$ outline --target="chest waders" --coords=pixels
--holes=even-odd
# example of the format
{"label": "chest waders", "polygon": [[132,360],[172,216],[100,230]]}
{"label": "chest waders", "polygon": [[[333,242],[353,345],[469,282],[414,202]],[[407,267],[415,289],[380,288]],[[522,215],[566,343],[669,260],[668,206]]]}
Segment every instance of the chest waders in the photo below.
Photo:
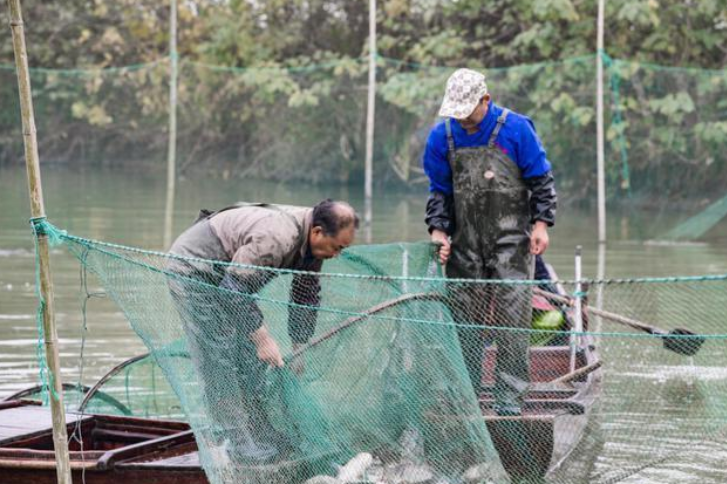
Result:
{"label": "chest waders", "polygon": [[[508,114],[506,109],[499,118],[486,147],[455,148],[451,128],[451,120],[446,120],[449,162],[452,170],[456,228],[452,238],[452,252],[447,267],[447,278],[524,280],[530,278],[533,259],[529,249],[531,228],[528,189],[522,179],[519,167],[494,144]],[[451,308],[455,322],[466,327],[458,327],[459,339],[471,381],[478,395],[482,385],[483,356],[488,342],[494,342],[497,346],[494,388],[495,410],[502,415],[516,415],[521,413],[523,394],[529,382],[529,363],[528,359],[529,333],[518,329],[531,327],[531,286],[510,284],[472,285],[465,283],[452,283],[448,286],[453,300]]]}

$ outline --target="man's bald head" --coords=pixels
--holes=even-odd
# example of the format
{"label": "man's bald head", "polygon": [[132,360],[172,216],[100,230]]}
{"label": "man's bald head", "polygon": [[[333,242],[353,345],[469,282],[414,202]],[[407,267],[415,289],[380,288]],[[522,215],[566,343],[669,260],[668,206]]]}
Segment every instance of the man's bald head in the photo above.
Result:
{"label": "man's bald head", "polygon": [[355,235],[355,231],[359,225],[359,219],[354,210],[348,203],[326,199],[318,204],[313,208],[312,221],[309,237],[309,246],[314,257],[320,259],[328,259],[336,256],[353,242]]}
{"label": "man's bald head", "polygon": [[326,199],[317,204],[313,209],[312,222],[312,227],[321,227],[325,235],[332,236],[336,236],[342,229],[349,228],[358,229],[359,225],[359,219],[353,208],[348,203],[341,201],[335,201],[330,199]]}

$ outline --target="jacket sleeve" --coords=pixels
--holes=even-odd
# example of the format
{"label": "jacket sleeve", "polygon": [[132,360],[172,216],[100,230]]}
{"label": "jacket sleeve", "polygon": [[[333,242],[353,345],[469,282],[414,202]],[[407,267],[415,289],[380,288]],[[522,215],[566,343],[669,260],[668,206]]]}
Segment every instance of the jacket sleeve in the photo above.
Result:
{"label": "jacket sleeve", "polygon": [[248,335],[261,327],[263,323],[263,315],[255,300],[256,289],[264,284],[259,280],[262,274],[252,274],[254,273],[241,274],[228,271],[223,278],[220,284],[220,288],[225,290],[220,296],[219,301],[212,302],[212,304],[220,304],[225,310],[225,314],[233,315],[237,316],[238,322],[242,327],[244,332]]}
{"label": "jacket sleeve", "polygon": [[430,234],[434,229],[444,231],[447,235],[452,235],[455,230],[454,203],[453,196],[438,192],[431,192],[427,201],[425,221]]}
{"label": "jacket sleeve", "polygon": [[292,304],[289,308],[288,315],[288,333],[293,343],[305,343],[314,335],[317,319],[317,313],[320,302],[320,281],[318,275],[307,273],[293,275],[291,287],[290,298]]}
{"label": "jacket sleeve", "polygon": [[272,268],[279,266],[284,248],[274,238],[266,237],[254,237],[249,243],[238,248],[233,257],[233,262],[243,266],[229,266],[220,284],[220,288],[228,290],[221,294],[219,304],[225,306],[228,314],[235,315],[246,334],[252,333],[263,325],[263,315],[257,304],[257,293],[263,289],[278,273]]}
{"label": "jacket sleeve", "polygon": [[557,207],[557,196],[554,179],[551,170],[543,175],[523,179],[530,190],[530,202],[531,222],[541,221],[545,222],[548,226],[554,226]]}

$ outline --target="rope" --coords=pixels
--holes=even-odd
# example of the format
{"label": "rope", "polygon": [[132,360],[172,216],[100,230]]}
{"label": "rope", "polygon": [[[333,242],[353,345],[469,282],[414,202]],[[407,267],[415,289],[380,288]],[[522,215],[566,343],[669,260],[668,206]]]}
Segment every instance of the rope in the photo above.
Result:
{"label": "rope", "polygon": [[[65,76],[94,76],[110,74],[115,74],[139,71],[154,67],[167,61],[168,57],[164,57],[150,62],[127,65],[126,66],[97,68],[99,67],[82,69],[78,68],[74,69],[45,68],[39,67],[33,68],[29,68],[30,74],[45,74]],[[4,70],[15,71],[15,64],[0,64],[0,70]]]}
{"label": "rope", "polygon": [[[692,72],[696,71],[706,73],[723,74],[725,69],[711,69],[696,67],[686,67],[670,66],[625,59],[613,59],[604,52],[589,54],[561,59],[512,66],[496,67],[479,66],[489,72],[497,72],[518,69],[528,69],[591,61],[599,54],[604,56],[604,63],[608,60],[609,64],[622,63],[637,63],[641,66],[653,69],[680,72]],[[252,66],[240,67],[206,63],[185,59],[177,53],[177,59],[191,65],[227,72],[242,72],[267,69],[285,70],[293,72],[308,71],[319,69],[328,69],[353,62],[364,62],[368,60],[368,56],[333,60],[328,62],[314,63],[303,66],[283,66],[279,67],[263,66]],[[52,74],[71,76],[87,76],[120,73],[137,71],[153,67],[168,61],[172,56],[168,55],[149,62],[101,68],[96,67],[86,68],[74,68],[70,69],[37,67],[29,69],[31,73]],[[376,55],[377,59],[381,60],[387,63],[414,68],[451,70],[455,67],[419,63],[405,60]],[[0,63],[0,70],[15,71],[15,64]]]}
{"label": "rope", "polygon": [[55,390],[55,384],[53,376],[48,369],[44,347],[45,337],[43,322],[43,315],[45,312],[47,304],[40,290],[41,285],[40,270],[40,254],[38,242],[39,237],[47,234],[39,229],[48,224],[45,217],[30,218],[30,221],[34,236],[35,257],[36,261],[35,280],[35,291],[38,302],[36,312],[36,323],[38,334],[38,338],[36,346],[36,351],[39,367],[39,378],[41,389],[41,396],[43,405],[49,405],[48,395],[51,394],[57,401],[60,397]]}
{"label": "rope", "polygon": [[[252,269],[263,272],[271,272],[279,274],[300,274],[315,275],[322,278],[335,278],[398,281],[481,284],[486,285],[511,285],[538,286],[542,284],[555,283],[574,285],[579,282],[594,285],[658,283],[675,283],[727,281],[727,274],[691,276],[632,278],[561,280],[522,280],[500,279],[475,279],[428,277],[413,277],[369,275],[338,273],[322,273],[247,265],[232,262],[216,261],[181,256],[171,253],[143,249],[75,236],[57,228],[45,220],[41,223],[46,232],[56,231],[59,239],[71,241],[81,245],[91,247],[95,246],[168,259],[213,264],[217,266],[245,269]],[[110,256],[129,261],[118,254],[94,248]],[[149,265],[133,262],[151,270],[161,270]]]}
{"label": "rope", "polygon": [[[577,56],[558,60],[537,62],[522,64],[511,66],[498,67],[476,66],[475,67],[486,71],[490,73],[495,72],[503,72],[524,69],[536,69],[563,64],[588,62],[592,62],[594,58],[594,53],[581,56]],[[453,71],[456,67],[440,65],[426,64],[385,57],[379,55],[378,58],[388,63],[415,69],[437,69],[445,71]]]}

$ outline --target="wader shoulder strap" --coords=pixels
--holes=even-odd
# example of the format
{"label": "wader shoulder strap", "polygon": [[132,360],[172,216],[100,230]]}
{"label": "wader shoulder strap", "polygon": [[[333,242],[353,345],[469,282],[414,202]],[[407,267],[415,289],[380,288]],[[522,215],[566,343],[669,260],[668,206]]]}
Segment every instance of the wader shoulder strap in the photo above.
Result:
{"label": "wader shoulder strap", "polygon": [[451,167],[455,149],[454,140],[453,138],[451,124],[451,118],[447,118],[445,121],[446,134],[448,147],[447,159]]}
{"label": "wader shoulder strap", "polygon": [[[252,207],[263,207],[268,208],[272,210],[276,210],[283,211],[275,205],[267,203],[258,203],[242,202],[238,202],[234,204],[215,211],[210,210],[206,209],[201,209],[196,220],[194,221],[193,225],[203,220],[208,219],[220,213],[228,210],[251,206]],[[296,219],[292,215],[290,217],[294,219],[297,226],[300,227],[300,225]]]}
{"label": "wader shoulder strap", "polygon": [[194,225],[204,220],[210,219],[213,216],[221,212],[235,208],[238,206],[232,205],[219,210],[214,211],[207,209],[201,209],[199,212],[197,217],[193,223]]}
{"label": "wader shoulder strap", "polygon": [[502,127],[505,123],[507,117],[509,113],[509,109],[504,109],[501,115],[497,118],[497,123],[492,133],[488,142],[488,147],[494,147],[496,139]]}

